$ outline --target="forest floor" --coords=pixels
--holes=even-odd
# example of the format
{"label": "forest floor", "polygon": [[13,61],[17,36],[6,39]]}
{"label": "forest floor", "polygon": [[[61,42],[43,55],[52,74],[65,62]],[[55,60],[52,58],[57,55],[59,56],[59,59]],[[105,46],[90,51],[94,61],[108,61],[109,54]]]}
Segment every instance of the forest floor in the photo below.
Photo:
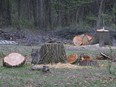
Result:
{"label": "forest floor", "polygon": [[[41,46],[42,45],[31,46],[13,45],[1,45],[0,48],[0,87],[116,87],[116,66],[116,62],[112,62],[112,66],[111,69],[113,74],[110,74],[108,70],[108,60],[97,60],[98,64],[99,62],[99,67],[93,66],[80,66],[77,64],[71,64],[67,63],[61,64],[61,63],[50,65],[52,64],[48,64],[48,65],[50,68],[50,72],[44,73],[41,71],[32,71],[31,68],[34,65],[31,65],[31,56],[30,58],[31,50],[34,48],[38,48],[38,50]],[[27,60],[24,66],[15,68],[7,68],[2,66],[2,64],[3,56],[8,54],[12,52],[18,52],[22,54],[27,56]],[[68,54],[79,53],[85,53],[94,55],[99,55],[99,51],[103,49],[104,50],[109,49],[109,47],[102,47],[102,49],[97,45],[91,45],[79,47],[71,45],[67,45],[66,43],[65,47],[67,56]],[[116,51],[116,47],[113,47],[112,46],[114,54]],[[38,66],[44,66],[42,65],[35,65]],[[113,75],[114,73],[115,75]]]}

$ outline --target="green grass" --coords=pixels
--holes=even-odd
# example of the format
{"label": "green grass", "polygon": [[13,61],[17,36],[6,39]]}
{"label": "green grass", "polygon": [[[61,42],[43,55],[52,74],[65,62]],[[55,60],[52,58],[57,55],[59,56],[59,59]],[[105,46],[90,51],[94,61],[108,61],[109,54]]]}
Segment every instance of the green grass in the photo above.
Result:
{"label": "green grass", "polygon": [[[22,67],[11,68],[7,68],[2,66],[2,60],[0,63],[0,87],[116,87],[116,76],[109,73],[107,69],[108,63],[108,61],[98,61],[100,65],[100,67],[92,67],[88,66],[84,67],[85,66],[81,66],[75,65],[79,67],[77,68],[56,68],[52,67],[50,68],[50,72],[46,73],[44,73],[41,71],[32,71],[31,69],[32,65],[31,64],[26,62],[24,66]],[[23,54],[29,56],[32,48],[40,48],[40,46],[31,46],[33,47],[27,46],[15,46],[9,45],[7,46],[0,46],[0,50],[4,53],[2,54],[7,54],[11,52],[18,52]],[[93,51],[89,50],[88,52],[86,51],[81,50],[77,52],[76,50],[70,51],[71,50],[66,50],[67,55],[68,54],[75,53],[81,53],[86,52],[89,54],[95,54],[99,52],[97,50]],[[116,73],[116,62],[115,62],[111,69],[112,69],[113,72]]]}
{"label": "green grass", "polygon": [[0,86],[7,84],[11,87],[28,87],[28,85],[30,85],[33,87],[55,87],[53,86],[58,87],[90,87],[115,87],[116,81],[116,77],[113,77],[115,76],[109,74],[105,68],[101,67],[102,68],[92,67],[82,67],[78,69],[70,69],[66,68],[62,69],[58,68],[59,69],[53,68],[49,69],[52,71],[49,73],[44,73],[40,71],[31,71],[31,65],[24,65],[23,67],[15,68],[6,68],[1,66],[0,69]]}

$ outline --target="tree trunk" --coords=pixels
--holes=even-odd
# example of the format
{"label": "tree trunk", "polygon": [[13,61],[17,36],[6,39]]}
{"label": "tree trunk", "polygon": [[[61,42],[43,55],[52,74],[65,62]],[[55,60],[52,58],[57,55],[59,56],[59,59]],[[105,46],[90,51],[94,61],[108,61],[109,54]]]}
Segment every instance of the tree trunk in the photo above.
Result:
{"label": "tree trunk", "polygon": [[18,29],[20,29],[20,24],[19,23],[20,19],[21,7],[21,0],[18,0],[17,5],[18,17],[18,27],[17,25]]}
{"label": "tree trunk", "polygon": [[7,26],[11,25],[11,9],[10,2],[11,1],[7,0],[7,5],[6,9],[7,7],[6,11],[7,15],[6,16],[6,22]]}
{"label": "tree trunk", "polygon": [[34,25],[36,28],[38,24],[37,17],[37,6],[36,8],[37,5],[36,0],[32,0],[32,4],[33,8],[32,6],[33,10],[33,17],[34,21]]}
{"label": "tree trunk", "polygon": [[58,43],[47,43],[43,45],[40,50],[40,59],[39,64],[46,64],[53,63],[51,64],[60,62],[64,63],[66,59],[66,54],[65,49],[63,45],[64,44]]}
{"label": "tree trunk", "polygon": [[51,29],[51,0],[47,1],[49,0],[45,0],[45,21],[46,19],[45,24],[46,27],[45,28]]}
{"label": "tree trunk", "polygon": [[2,25],[3,19],[2,15],[3,17],[3,5],[2,7],[3,3],[2,2],[4,1],[0,0],[0,28]]}
{"label": "tree trunk", "polygon": [[103,1],[105,0],[101,0],[99,9],[98,16],[97,25],[95,26],[100,27],[101,23],[101,19],[102,11]]}

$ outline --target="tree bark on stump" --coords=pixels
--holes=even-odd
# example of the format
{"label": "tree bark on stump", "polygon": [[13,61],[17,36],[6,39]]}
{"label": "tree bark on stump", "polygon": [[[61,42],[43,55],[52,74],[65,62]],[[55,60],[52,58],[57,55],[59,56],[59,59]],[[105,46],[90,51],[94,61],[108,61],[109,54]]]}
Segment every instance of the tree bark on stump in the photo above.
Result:
{"label": "tree bark on stump", "polygon": [[99,29],[101,30],[97,30],[96,33],[96,42],[99,42],[99,45],[100,47],[106,45],[112,45],[111,39],[110,36],[109,30]]}
{"label": "tree bark on stump", "polygon": [[48,43],[44,44],[43,46],[41,46],[39,54],[40,54],[40,59],[39,64],[47,64],[51,63],[51,64],[60,62],[63,63],[66,61],[66,54],[65,49],[63,44],[59,43]]}
{"label": "tree bark on stump", "polygon": [[38,64],[40,58],[39,51],[38,49],[32,49],[31,56],[32,59],[31,64]]}

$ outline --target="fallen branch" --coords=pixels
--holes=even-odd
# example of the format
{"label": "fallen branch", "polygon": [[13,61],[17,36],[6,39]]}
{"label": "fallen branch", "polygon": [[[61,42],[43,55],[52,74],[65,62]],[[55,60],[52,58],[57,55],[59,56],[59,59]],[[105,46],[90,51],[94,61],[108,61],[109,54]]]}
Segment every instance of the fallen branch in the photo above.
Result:
{"label": "fallen branch", "polygon": [[100,52],[101,56],[106,57],[104,58],[112,60],[114,59],[102,52]]}
{"label": "fallen branch", "polygon": [[114,59],[102,52],[100,52],[101,56],[102,56],[107,59],[111,60],[116,61],[116,59]]}

